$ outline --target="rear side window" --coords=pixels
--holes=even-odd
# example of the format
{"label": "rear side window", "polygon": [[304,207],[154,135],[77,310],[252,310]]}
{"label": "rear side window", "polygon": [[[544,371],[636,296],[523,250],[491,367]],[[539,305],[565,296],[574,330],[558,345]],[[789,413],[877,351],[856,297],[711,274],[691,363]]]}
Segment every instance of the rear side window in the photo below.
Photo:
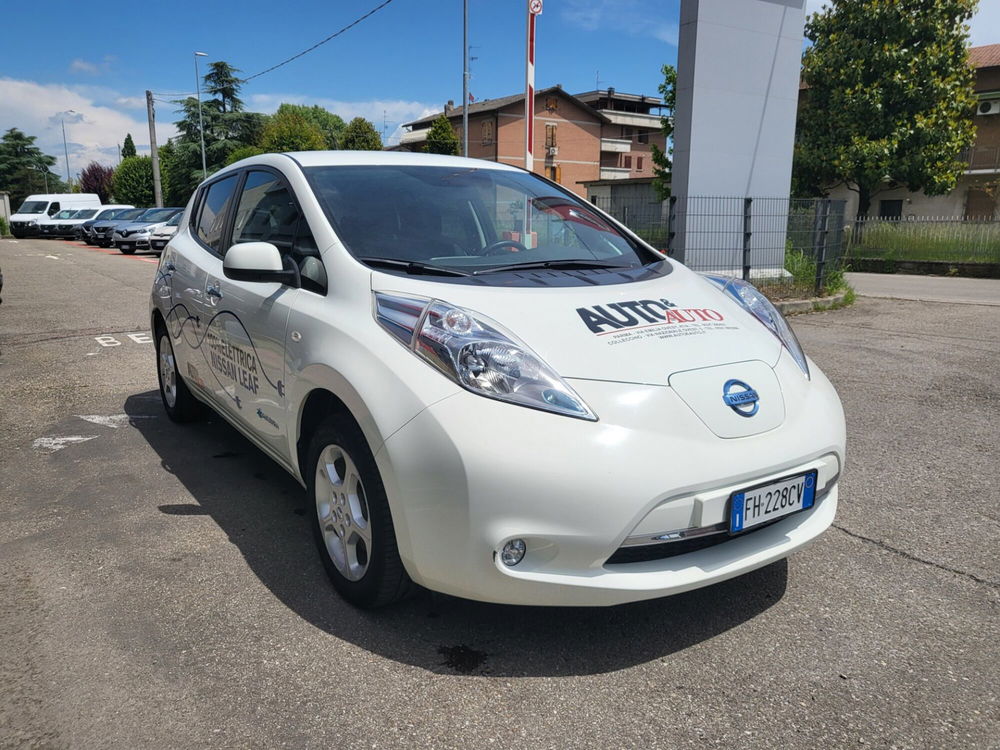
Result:
{"label": "rear side window", "polygon": [[50,205],[47,211],[47,215],[51,216],[60,210],[60,202],[54,202],[50,204]]}
{"label": "rear side window", "polygon": [[238,175],[234,174],[209,185],[206,189],[195,230],[196,234],[203,243],[220,254],[224,252],[223,246],[225,225],[229,207],[235,190]]}

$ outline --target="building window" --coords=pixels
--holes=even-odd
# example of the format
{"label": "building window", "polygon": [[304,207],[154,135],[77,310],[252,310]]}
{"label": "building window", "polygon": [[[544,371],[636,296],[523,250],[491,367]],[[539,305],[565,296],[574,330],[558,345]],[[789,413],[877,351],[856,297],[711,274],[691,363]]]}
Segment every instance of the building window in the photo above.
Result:
{"label": "building window", "polygon": [[903,203],[903,199],[885,199],[880,200],[879,211],[879,217],[884,219],[897,220],[902,217]]}
{"label": "building window", "polygon": [[546,110],[549,112],[553,112],[557,111],[558,107],[558,97],[551,96],[553,97],[547,97],[545,103]]}
{"label": "building window", "polygon": [[561,166],[556,165],[546,167],[546,176],[552,181],[561,184]]}
{"label": "building window", "polygon": [[639,156],[636,159],[636,169],[641,172],[643,169],[643,157]]}
{"label": "building window", "polygon": [[545,146],[548,148],[557,146],[556,131],[556,124],[546,124],[545,129]]}
{"label": "building window", "polygon": [[631,155],[626,155],[622,157],[622,164],[623,168],[631,169],[632,163],[632,159]]}
{"label": "building window", "polygon": [[494,141],[494,122],[489,120],[483,122],[481,130],[482,141],[482,145],[492,145]]}
{"label": "building window", "polygon": [[622,126],[622,139],[632,139],[634,132],[634,128],[630,127]]}
{"label": "building window", "polygon": [[638,133],[637,139],[639,143],[645,144],[649,142],[649,131],[643,131]]}

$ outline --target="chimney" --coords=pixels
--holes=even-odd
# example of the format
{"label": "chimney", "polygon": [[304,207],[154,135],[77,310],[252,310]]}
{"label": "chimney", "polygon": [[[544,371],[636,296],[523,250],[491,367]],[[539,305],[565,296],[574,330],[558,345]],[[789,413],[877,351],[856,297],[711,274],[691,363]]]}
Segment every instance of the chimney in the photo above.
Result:
{"label": "chimney", "polygon": [[445,111],[446,113],[454,109],[454,100],[448,100],[445,106]]}

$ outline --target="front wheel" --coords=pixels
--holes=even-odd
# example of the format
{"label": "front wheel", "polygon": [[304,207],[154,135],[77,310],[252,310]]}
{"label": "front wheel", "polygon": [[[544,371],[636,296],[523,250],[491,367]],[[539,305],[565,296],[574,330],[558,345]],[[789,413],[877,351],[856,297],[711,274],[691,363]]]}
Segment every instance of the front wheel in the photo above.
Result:
{"label": "front wheel", "polygon": [[132,255],[135,251],[135,247],[128,247],[118,246],[120,253],[128,255]]}
{"label": "front wheel", "polygon": [[166,332],[162,329],[158,332],[157,347],[158,377],[160,394],[167,415],[172,421],[180,423],[194,421],[200,416],[201,407],[177,371],[177,364],[170,339]]}
{"label": "front wheel", "polygon": [[314,537],[327,573],[340,595],[355,606],[369,608],[384,606],[405,597],[413,587],[399,557],[394,527],[382,481],[370,449],[360,429],[347,419],[330,418],[319,427],[311,440],[307,464],[308,491],[314,505],[313,524]]}

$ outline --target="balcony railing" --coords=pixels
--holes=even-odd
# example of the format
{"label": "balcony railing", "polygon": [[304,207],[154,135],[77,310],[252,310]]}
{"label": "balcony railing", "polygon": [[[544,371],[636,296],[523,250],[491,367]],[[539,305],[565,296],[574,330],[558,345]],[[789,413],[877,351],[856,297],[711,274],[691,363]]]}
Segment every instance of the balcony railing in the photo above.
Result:
{"label": "balcony railing", "polygon": [[962,152],[961,158],[968,163],[968,171],[996,171],[1000,170],[1000,146],[974,146]]}
{"label": "balcony railing", "polygon": [[606,138],[601,138],[601,151],[605,152],[622,153],[626,153],[630,151],[632,147],[632,143],[630,139]]}
{"label": "balcony railing", "polygon": [[628,179],[631,172],[630,168],[608,167],[602,167],[600,169],[600,180],[623,179]]}

